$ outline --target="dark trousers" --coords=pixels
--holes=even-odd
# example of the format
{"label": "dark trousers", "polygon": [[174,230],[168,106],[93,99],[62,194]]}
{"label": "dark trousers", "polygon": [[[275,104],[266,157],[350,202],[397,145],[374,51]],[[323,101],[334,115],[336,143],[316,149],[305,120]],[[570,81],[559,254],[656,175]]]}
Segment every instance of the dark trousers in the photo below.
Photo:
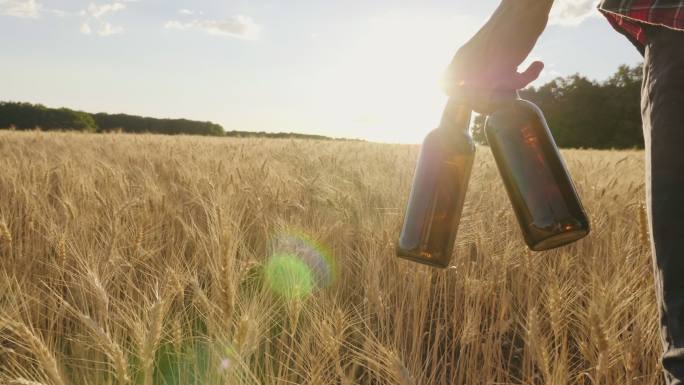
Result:
{"label": "dark trousers", "polygon": [[684,384],[684,32],[671,30],[663,27],[649,27],[647,31],[648,41],[645,52],[644,79],[642,90],[642,113],[646,152],[646,184],[648,207],[651,228],[656,287],[660,308],[661,331],[665,350],[663,364],[669,384]]}

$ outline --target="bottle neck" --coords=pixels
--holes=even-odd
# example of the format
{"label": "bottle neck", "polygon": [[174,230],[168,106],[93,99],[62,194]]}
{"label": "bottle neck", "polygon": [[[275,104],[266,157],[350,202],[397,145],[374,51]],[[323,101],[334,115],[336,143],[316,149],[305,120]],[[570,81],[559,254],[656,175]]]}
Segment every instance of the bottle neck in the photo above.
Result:
{"label": "bottle neck", "polygon": [[469,131],[472,113],[469,107],[455,98],[450,98],[447,102],[444,110],[439,128],[445,130],[452,132],[461,132],[469,134]]}

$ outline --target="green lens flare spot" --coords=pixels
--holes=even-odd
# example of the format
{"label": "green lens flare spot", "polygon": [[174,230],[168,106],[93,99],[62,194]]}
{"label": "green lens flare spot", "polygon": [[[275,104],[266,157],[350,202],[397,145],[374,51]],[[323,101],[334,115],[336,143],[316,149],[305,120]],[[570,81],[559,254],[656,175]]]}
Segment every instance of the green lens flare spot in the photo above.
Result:
{"label": "green lens flare spot", "polygon": [[330,251],[317,242],[311,237],[300,231],[288,230],[276,234],[270,241],[271,255],[289,255],[295,257],[307,265],[312,275],[314,286],[314,290],[330,287],[334,282],[336,278],[336,270],[335,262]]}
{"label": "green lens flare spot", "polygon": [[265,271],[265,279],[267,284],[274,293],[284,298],[291,299],[295,299],[302,298],[312,293],[315,285],[313,274],[307,264],[296,256],[285,254],[278,254],[272,256],[267,263]]}
{"label": "green lens flare spot", "polygon": [[232,344],[230,344],[226,346],[225,350],[225,354],[226,358],[234,358],[238,356],[236,349],[234,348]]}

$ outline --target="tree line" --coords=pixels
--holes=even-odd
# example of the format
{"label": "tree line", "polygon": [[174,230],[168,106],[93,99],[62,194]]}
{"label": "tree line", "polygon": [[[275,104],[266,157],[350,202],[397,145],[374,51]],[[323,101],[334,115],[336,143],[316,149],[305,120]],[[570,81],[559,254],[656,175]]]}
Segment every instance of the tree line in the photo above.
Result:
{"label": "tree line", "polygon": [[225,131],[221,125],[215,123],[189,120],[185,119],[162,119],[125,114],[89,113],[63,108],[56,109],[37,104],[14,102],[0,102],[0,129],[10,128],[20,130],[28,130],[39,129],[48,131],[55,130],[67,130],[97,133],[107,132],[148,133],[172,135],[180,134],[191,135],[240,137],[283,138],[329,140],[337,140],[326,136],[283,132],[277,132]]}
{"label": "tree line", "polygon": [[42,105],[36,105],[28,103],[0,102],[0,128],[14,128],[22,130],[39,128],[49,130],[74,130],[90,132],[96,132],[99,128],[92,115],[84,112],[76,111],[65,108],[54,109],[46,107]]}
{"label": "tree line", "polygon": [[211,136],[221,136],[225,133],[222,126],[216,123],[208,122],[195,121],[184,119],[162,119],[122,114],[114,114],[98,113],[92,115],[100,131],[109,132],[114,131],[118,131],[130,133],[151,133],[171,135],[183,134]]}
{"label": "tree line", "polygon": [[[608,79],[602,82],[592,81],[578,74],[553,80],[539,87],[533,87],[520,91],[521,98],[529,100],[538,105],[544,113],[552,133],[559,147],[573,148],[620,149],[644,148],[640,103],[642,76],[642,66],[631,67],[623,65]],[[486,144],[486,139],[483,132],[485,116],[477,116],[473,126],[473,137],[478,143]]]}
{"label": "tree line", "polygon": [[210,122],[205,122],[182,119],[162,119],[122,114],[114,114],[98,113],[94,114],[63,108],[56,109],[37,104],[14,102],[0,102],[0,128],[14,128],[20,130],[40,129],[45,130],[72,130],[88,132],[113,132],[175,134],[206,135],[218,136],[224,134],[224,130],[220,125]]}
{"label": "tree line", "polygon": [[[607,80],[600,82],[591,80],[578,74],[562,78],[557,78],[539,87],[531,87],[520,91],[520,96],[537,104],[543,111],[556,141],[560,147],[605,149],[610,148],[644,148],[640,110],[640,93],[642,78],[641,66],[632,67],[623,65]],[[89,113],[64,108],[54,109],[38,104],[7,102],[0,102],[0,128],[13,128],[23,130],[39,128],[45,130],[75,130],[89,132],[116,132],[139,133],[177,134],[216,136],[280,138],[333,139],[325,136],[290,133],[277,133],[234,131],[226,132],[220,124],[182,119],[162,119],[123,114]],[[472,129],[475,140],[486,145],[486,139],[483,132],[485,116],[477,116]]]}

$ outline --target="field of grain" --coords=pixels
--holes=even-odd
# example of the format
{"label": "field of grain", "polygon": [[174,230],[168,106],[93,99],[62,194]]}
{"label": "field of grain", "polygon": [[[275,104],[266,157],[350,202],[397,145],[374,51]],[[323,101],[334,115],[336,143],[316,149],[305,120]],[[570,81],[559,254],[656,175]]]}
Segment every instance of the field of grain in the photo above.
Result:
{"label": "field of grain", "polygon": [[643,153],[568,150],[564,155],[593,223],[593,234],[578,243],[552,252],[532,253],[526,249],[488,148],[479,148],[451,269],[437,270],[396,259],[393,245],[399,231],[419,147],[353,142],[73,134],[0,131],[0,384],[314,384],[660,384],[660,345],[643,200]]}

